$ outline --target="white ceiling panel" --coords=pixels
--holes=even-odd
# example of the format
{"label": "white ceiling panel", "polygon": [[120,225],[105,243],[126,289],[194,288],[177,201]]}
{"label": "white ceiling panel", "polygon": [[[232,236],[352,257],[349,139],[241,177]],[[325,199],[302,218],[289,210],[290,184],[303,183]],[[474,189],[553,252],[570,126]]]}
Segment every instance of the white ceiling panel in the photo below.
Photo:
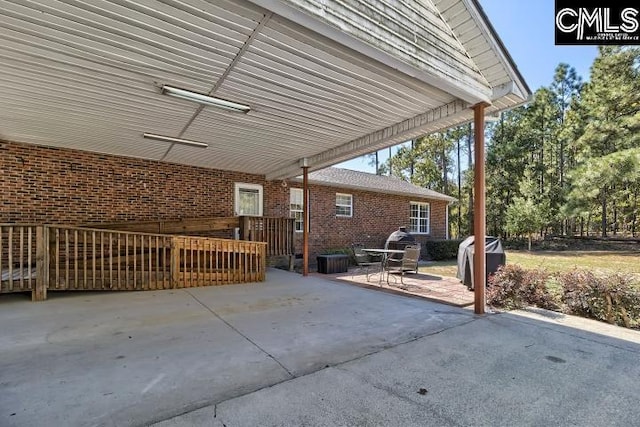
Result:
{"label": "white ceiling panel", "polygon": [[[406,73],[406,63],[375,59],[353,46],[349,38],[317,16],[292,21],[289,0],[282,0],[274,10],[266,10],[247,0],[114,0],[97,2],[88,0],[4,0],[0,9],[0,139],[275,176],[299,173],[293,170],[301,159],[319,159],[312,169],[399,142],[405,136],[438,129],[467,120],[468,106],[446,90],[434,86],[421,77],[419,69]],[[436,15],[433,3],[399,8],[364,4],[368,0],[348,0],[390,17],[384,28],[400,32],[411,29],[430,32],[420,37],[421,49],[442,60],[448,54],[461,59],[465,54],[457,41],[447,46],[451,31],[443,22],[432,28],[421,22],[420,14]],[[482,35],[467,8],[466,0],[448,0],[449,18],[463,29],[474,64],[490,82],[510,82],[501,58]],[[170,85],[249,105],[252,110],[247,114],[228,112],[161,95],[161,86]],[[144,132],[205,142],[210,148],[203,149],[143,139]],[[507,97],[498,104],[507,108],[519,99]],[[408,19],[401,25],[393,25],[393,19]]]}

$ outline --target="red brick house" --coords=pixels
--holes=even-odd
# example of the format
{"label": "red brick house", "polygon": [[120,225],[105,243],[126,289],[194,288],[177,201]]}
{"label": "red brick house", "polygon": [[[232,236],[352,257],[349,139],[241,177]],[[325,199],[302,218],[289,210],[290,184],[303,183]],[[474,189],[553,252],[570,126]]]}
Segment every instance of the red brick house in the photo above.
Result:
{"label": "red brick house", "polygon": [[[406,226],[420,243],[430,239],[448,239],[448,205],[456,199],[428,189],[422,188],[397,178],[337,168],[328,168],[309,174],[310,202],[310,252],[312,256],[325,249],[347,247],[356,241],[371,247],[381,247],[390,233],[397,230],[399,226]],[[301,180],[294,180],[289,185],[289,191],[292,202],[301,200],[302,194]],[[301,204],[298,211],[292,211],[292,215],[297,215],[297,229],[302,231]],[[301,247],[301,237],[299,239],[296,247]],[[296,204],[292,203],[292,208],[296,209]]]}
{"label": "red brick house", "polygon": [[[155,220],[243,215],[296,217],[296,253],[302,252],[302,184],[300,179],[267,181],[264,176],[71,150],[0,141],[0,187],[4,191],[0,208],[0,222],[76,224]],[[390,233],[402,225],[408,226],[418,240],[447,238],[447,205],[455,199],[395,178],[336,168],[328,168],[309,174],[310,210],[310,259],[315,261],[315,255],[327,249],[346,247],[357,241],[370,246],[380,246]],[[229,231],[220,237],[234,237]]]}

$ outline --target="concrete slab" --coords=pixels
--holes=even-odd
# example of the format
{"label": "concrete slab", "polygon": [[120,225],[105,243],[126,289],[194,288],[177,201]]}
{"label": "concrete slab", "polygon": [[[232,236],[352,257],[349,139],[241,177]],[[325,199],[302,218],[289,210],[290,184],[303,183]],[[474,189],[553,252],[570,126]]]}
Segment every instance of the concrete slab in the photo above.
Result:
{"label": "concrete slab", "polygon": [[0,324],[4,333],[0,336],[0,426],[97,425],[101,426],[148,425],[243,395],[331,365],[342,363],[473,320],[469,311],[342,285],[316,278],[302,279],[300,275],[270,269],[267,283],[170,291],[127,293],[51,293],[49,302],[35,303],[14,296],[0,297]]}
{"label": "concrete slab", "polygon": [[43,303],[21,303],[1,304],[0,322],[3,326],[0,366],[0,426],[30,426],[131,425],[164,419],[175,414],[245,393],[292,377],[278,363],[215,317],[184,291],[102,294],[68,294]]}
{"label": "concrete slab", "polygon": [[270,269],[267,283],[174,291],[56,295],[42,304],[14,297],[0,297],[0,426],[19,426],[175,426],[390,426],[636,425],[640,415],[637,398],[640,393],[640,333],[554,313],[531,311],[476,317],[468,310],[381,292]]}
{"label": "concrete slab", "polygon": [[[636,425],[640,416],[637,400],[640,390],[639,376],[640,333],[626,334],[625,341],[579,329],[553,325],[540,319],[500,313],[365,357],[217,405],[215,417],[227,426],[348,426],[355,425],[378,426],[526,426],[570,425],[591,426]],[[199,410],[198,417],[212,417],[211,408]]]}
{"label": "concrete slab", "polygon": [[270,271],[270,283],[264,287],[228,286],[213,293],[206,288],[196,288],[189,291],[195,297],[244,335],[248,336],[261,348],[276,358],[292,375],[299,376],[327,366],[341,363],[386,348],[443,330],[448,327],[470,321],[473,315],[468,311],[394,295],[381,295],[378,291],[347,286],[316,277],[309,277],[303,280],[298,275],[296,284],[290,284],[291,273],[280,271]]}

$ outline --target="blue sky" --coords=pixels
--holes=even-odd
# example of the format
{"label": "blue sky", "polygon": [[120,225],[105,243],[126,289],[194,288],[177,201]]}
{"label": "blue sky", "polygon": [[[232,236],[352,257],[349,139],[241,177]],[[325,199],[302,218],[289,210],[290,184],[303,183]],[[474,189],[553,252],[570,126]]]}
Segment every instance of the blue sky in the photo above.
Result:
{"label": "blue sky", "polygon": [[[563,61],[574,67],[584,80],[588,79],[590,66],[597,54],[597,48],[593,46],[554,46],[554,0],[478,0],[502,41],[511,55],[519,70],[532,91],[551,83],[556,66]],[[374,167],[368,166],[366,160],[359,158],[336,166],[370,172],[374,172]],[[388,149],[379,153],[382,162],[388,157]]]}

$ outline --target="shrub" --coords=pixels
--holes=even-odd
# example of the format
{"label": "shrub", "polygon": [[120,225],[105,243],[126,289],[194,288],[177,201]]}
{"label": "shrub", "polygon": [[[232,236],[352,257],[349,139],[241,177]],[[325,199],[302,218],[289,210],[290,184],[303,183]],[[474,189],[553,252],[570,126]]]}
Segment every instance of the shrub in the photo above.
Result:
{"label": "shrub", "polygon": [[430,259],[435,261],[444,260],[456,259],[458,251],[458,247],[463,240],[458,239],[454,240],[430,240],[426,241],[424,245],[426,254]]}
{"label": "shrub", "polygon": [[489,285],[486,296],[488,304],[498,307],[502,307],[508,309],[515,309],[533,305],[547,309],[558,309],[558,301],[553,292],[548,289],[547,283],[551,281],[550,275],[544,270],[539,269],[531,270],[527,270],[517,265],[507,265],[499,268],[497,272],[489,278]]}
{"label": "shrub", "polygon": [[503,248],[507,250],[526,250],[528,246],[528,242],[524,239],[510,238],[508,239],[504,239],[503,242]]}
{"label": "shrub", "polygon": [[608,274],[594,272],[582,269],[576,269],[569,272],[559,274],[558,279],[564,288],[563,299],[565,306],[565,311],[571,314],[587,317],[630,328],[640,328],[640,282],[631,276],[618,273]]}
{"label": "shrub", "polygon": [[532,305],[547,309],[556,310],[562,309],[566,313],[595,319],[630,328],[640,328],[640,281],[637,277],[616,273],[599,273],[584,269],[576,269],[568,272],[552,275],[541,269],[527,270],[517,265],[508,265],[500,268],[496,274],[490,277],[487,292],[487,302],[493,306],[514,309]]}

